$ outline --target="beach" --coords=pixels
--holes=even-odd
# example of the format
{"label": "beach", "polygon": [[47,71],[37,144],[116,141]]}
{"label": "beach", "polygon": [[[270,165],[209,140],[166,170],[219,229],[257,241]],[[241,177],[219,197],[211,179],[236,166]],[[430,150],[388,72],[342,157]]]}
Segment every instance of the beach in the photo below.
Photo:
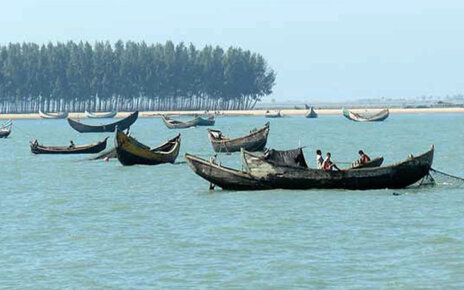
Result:
{"label": "beach", "polygon": [[[186,116],[212,114],[227,116],[264,116],[267,110],[226,110],[210,111],[199,110],[195,111],[144,111],[139,113],[139,117],[160,117],[161,115],[178,116]],[[464,107],[453,107],[451,108],[394,108],[390,109],[390,114],[430,114],[453,113],[464,113]],[[41,118],[38,113],[34,114],[0,114],[0,119],[39,119]],[[283,116],[296,116],[303,115],[309,110],[303,109],[284,109],[280,111]],[[316,113],[320,115],[342,115],[341,108],[337,109],[329,108],[331,109],[315,109]],[[373,114],[384,108],[371,108],[367,109],[363,108],[350,108],[351,111],[359,113]],[[69,118],[88,118],[84,113],[80,112],[78,113],[69,113]],[[115,117],[126,117],[132,112],[119,112]],[[271,112],[278,110],[269,110]]]}

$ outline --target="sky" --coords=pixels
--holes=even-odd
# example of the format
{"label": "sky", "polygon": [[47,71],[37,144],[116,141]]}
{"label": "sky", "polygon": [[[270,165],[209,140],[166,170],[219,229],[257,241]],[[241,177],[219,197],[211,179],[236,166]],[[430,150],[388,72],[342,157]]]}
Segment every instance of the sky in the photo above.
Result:
{"label": "sky", "polygon": [[231,1],[209,0],[186,1],[98,0],[16,0],[2,2],[0,13],[0,45],[12,42],[31,42],[42,43],[62,41],[106,41],[129,40],[156,43],[171,40],[175,42],[193,43],[198,47],[212,45],[241,47],[262,54],[277,74],[275,91],[268,99],[279,101],[295,100],[302,101],[339,101],[369,98],[412,98],[427,95],[443,96],[464,93],[464,1],[394,0],[385,1],[367,0],[308,0],[304,1],[292,0],[235,0]]}

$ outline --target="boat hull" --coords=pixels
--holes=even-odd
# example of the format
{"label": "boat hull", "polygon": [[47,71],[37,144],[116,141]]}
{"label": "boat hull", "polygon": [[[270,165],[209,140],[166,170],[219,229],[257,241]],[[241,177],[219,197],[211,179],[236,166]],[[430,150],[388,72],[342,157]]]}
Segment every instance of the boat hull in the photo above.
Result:
{"label": "boat hull", "polygon": [[[433,162],[434,148],[423,154],[393,165],[382,167],[355,169],[336,171],[327,171],[294,166],[276,166],[270,162],[250,169],[250,165],[246,165],[248,172],[244,173],[240,171],[210,164],[207,161],[197,157],[186,156],[190,166],[198,175],[211,182],[223,188],[228,189],[243,188],[248,190],[255,189],[276,188],[285,189],[340,189],[357,190],[384,189],[388,188],[392,189],[403,188],[415,183],[427,175]],[[220,178],[227,178],[226,182]],[[256,188],[252,187],[256,184]]]}
{"label": "boat hull", "polygon": [[104,125],[88,125],[69,118],[67,119],[70,126],[77,131],[81,133],[87,133],[110,132],[114,132],[117,127],[120,130],[124,130],[128,128],[137,120],[138,116],[138,111],[121,120],[110,124]]}
{"label": "boat hull", "polygon": [[251,152],[260,151],[264,150],[267,142],[268,135],[270,130],[268,122],[264,127],[243,137],[236,138],[232,139],[219,139],[215,138],[212,132],[219,132],[221,131],[208,130],[208,134],[213,148],[215,152],[239,152],[242,148],[246,150]]}
{"label": "boat hull", "polygon": [[148,165],[156,165],[166,163],[174,163],[179,153],[180,147],[180,135],[153,149],[140,143],[133,138],[118,130],[116,134],[116,155],[121,164],[127,166],[139,164]]}
{"label": "boat hull", "polygon": [[68,147],[46,146],[40,146],[42,145],[37,146],[31,145],[31,152],[35,154],[89,154],[98,153],[106,149],[108,137],[103,141],[88,145],[72,147]]}

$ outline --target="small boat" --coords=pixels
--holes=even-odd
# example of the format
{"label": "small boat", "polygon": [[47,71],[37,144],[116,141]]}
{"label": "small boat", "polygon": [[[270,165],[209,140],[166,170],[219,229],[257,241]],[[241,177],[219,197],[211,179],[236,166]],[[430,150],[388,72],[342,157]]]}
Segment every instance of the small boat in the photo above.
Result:
{"label": "small boat", "polygon": [[256,159],[256,162],[262,162],[259,166],[249,165],[246,158],[242,158],[245,170],[239,170],[228,168],[189,154],[185,155],[187,162],[194,172],[211,183],[224,189],[239,190],[276,189],[338,189],[361,190],[390,188],[394,189],[406,187],[415,183],[423,178],[428,174],[433,162],[434,149],[433,144],[429,151],[417,156],[410,155],[407,160],[389,166],[333,171],[327,171],[300,166],[280,165],[271,160]]}
{"label": "small boat", "polygon": [[200,117],[196,117],[195,119],[188,121],[184,122],[172,119],[163,115],[161,116],[165,125],[170,129],[183,129],[197,126],[203,119]]}
{"label": "small boat", "polygon": [[117,129],[116,136],[116,151],[118,160],[124,165],[133,165],[137,164],[154,165],[165,163],[174,163],[179,153],[181,139],[179,134],[175,137],[152,149],[145,145],[140,143],[134,138],[125,134],[125,133]]}
{"label": "small boat", "polygon": [[213,116],[211,116],[206,119],[202,118],[203,117],[198,117],[199,119],[197,126],[214,126],[215,124],[215,117]]}
{"label": "small boat", "polygon": [[69,118],[67,119],[70,126],[77,131],[81,133],[107,132],[114,132],[117,127],[120,130],[124,130],[128,128],[137,120],[138,116],[138,110],[127,117],[119,121],[110,124],[102,125],[88,125],[75,120]]}
{"label": "small boat", "polygon": [[305,117],[308,118],[317,118],[318,116],[318,114],[314,111],[313,107],[311,107],[309,108],[307,113],[305,113]]}
{"label": "small boat", "polygon": [[268,118],[278,118],[282,117],[280,110],[278,111],[271,112],[268,110],[267,112],[266,110],[265,117]]}
{"label": "small boat", "polygon": [[348,169],[353,169],[368,168],[377,167],[381,166],[384,160],[385,159],[381,156],[378,157],[373,159],[372,159],[368,162],[364,163],[354,162],[351,167],[347,168]]}
{"label": "small boat", "polygon": [[107,146],[107,142],[108,136],[102,141],[93,143],[88,145],[70,146],[45,146],[41,145],[36,141],[30,143],[31,152],[35,154],[85,154],[98,153],[104,150]]}
{"label": "small boat", "polygon": [[68,117],[68,112],[52,113],[46,113],[39,110],[39,115],[41,118],[48,119],[63,119]]}
{"label": "small boat", "polygon": [[343,115],[348,119],[354,121],[361,122],[382,121],[389,117],[389,110],[388,108],[384,109],[377,113],[368,115],[364,115],[352,112],[344,108],[342,110]]}
{"label": "small boat", "polygon": [[1,125],[0,130],[0,138],[6,138],[11,134],[12,126],[12,122],[13,121],[9,120],[7,122]]}
{"label": "small boat", "polygon": [[116,116],[117,112],[117,111],[112,110],[114,111],[108,112],[95,113],[93,112],[85,111],[86,116],[89,118],[112,118]]}
{"label": "small boat", "polygon": [[267,142],[268,135],[270,130],[270,124],[268,121],[263,128],[257,129],[252,130],[248,135],[241,137],[232,139],[224,136],[220,130],[207,129],[208,131],[209,138],[215,152],[236,152],[241,150],[242,148],[248,151],[259,151],[263,150]]}

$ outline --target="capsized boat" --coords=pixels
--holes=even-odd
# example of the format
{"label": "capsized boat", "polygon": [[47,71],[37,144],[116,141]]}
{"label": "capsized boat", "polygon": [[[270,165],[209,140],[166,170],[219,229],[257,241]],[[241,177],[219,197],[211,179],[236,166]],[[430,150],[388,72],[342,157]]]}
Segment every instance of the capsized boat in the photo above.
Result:
{"label": "capsized boat", "polygon": [[73,119],[67,118],[68,122],[71,127],[77,131],[81,133],[107,132],[114,132],[117,127],[120,130],[124,130],[128,128],[137,120],[138,116],[138,110],[127,117],[119,121],[110,124],[102,125],[89,125],[85,124]]}
{"label": "capsized boat", "polygon": [[46,113],[39,110],[39,115],[41,118],[48,119],[63,119],[68,117],[68,112],[50,113]]}
{"label": "capsized boat", "polygon": [[[189,154],[184,155],[188,164],[195,173],[210,182],[224,189],[235,190],[247,190],[270,189],[338,189],[361,190],[393,188],[403,188],[413,184],[420,180],[428,174],[433,162],[434,150],[433,144],[429,151],[417,156],[410,155],[405,161],[386,166],[335,171],[327,171],[300,166],[280,165],[271,160],[266,160],[258,159],[257,162],[264,162],[259,166],[252,166],[244,163],[244,170],[239,170],[228,168]],[[246,162],[246,157],[241,159]]]}
{"label": "capsized boat", "polygon": [[363,122],[380,121],[384,121],[389,116],[389,112],[388,108],[384,109],[377,113],[368,115],[364,115],[357,113],[352,112],[344,108],[342,110],[343,115],[347,118],[347,119],[358,122]]}
{"label": "capsized boat", "polygon": [[103,141],[97,142],[91,144],[85,145],[63,146],[45,146],[41,145],[37,142],[31,142],[30,147],[32,153],[37,154],[85,154],[98,153],[104,150],[107,146],[107,142],[108,136]]}
{"label": "capsized boat", "polygon": [[85,113],[88,118],[112,118],[116,116],[117,112],[118,111],[105,112],[96,113],[94,112],[90,112],[86,110]]}
{"label": "capsized boat", "polygon": [[149,147],[139,142],[134,138],[117,129],[116,134],[116,151],[118,160],[124,165],[133,165],[137,164],[154,165],[165,163],[174,163],[179,153],[181,138],[179,134],[175,137],[152,149]]}
{"label": "capsized boat", "polygon": [[188,121],[184,122],[172,119],[166,116],[162,115],[162,119],[167,128],[172,129],[183,129],[197,126],[202,119],[201,117],[196,117],[195,119]]}
{"label": "capsized boat", "polygon": [[263,150],[267,142],[268,135],[270,130],[270,124],[268,121],[263,128],[257,129],[252,130],[248,135],[241,137],[232,139],[223,135],[221,131],[219,130],[208,129],[208,135],[212,145],[215,152],[236,152],[241,150],[241,148],[250,151],[259,151]]}

